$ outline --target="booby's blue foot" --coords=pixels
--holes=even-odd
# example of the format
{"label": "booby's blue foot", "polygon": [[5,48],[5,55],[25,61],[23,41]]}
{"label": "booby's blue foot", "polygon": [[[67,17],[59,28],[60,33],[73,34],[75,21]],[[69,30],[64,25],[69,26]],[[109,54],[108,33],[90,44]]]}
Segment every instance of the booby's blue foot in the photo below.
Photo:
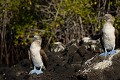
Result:
{"label": "booby's blue foot", "polygon": [[113,50],[109,52],[109,55],[112,55],[116,53],[116,50]]}
{"label": "booby's blue foot", "polygon": [[106,57],[108,54],[109,56],[108,52],[103,52],[105,53],[102,53],[98,56],[102,56]]}
{"label": "booby's blue foot", "polygon": [[39,74],[43,73],[43,71],[39,70],[31,70],[29,74],[34,74],[34,73],[38,75]]}
{"label": "booby's blue foot", "polygon": [[36,73],[37,75],[42,73],[44,72],[40,70],[36,70]]}
{"label": "booby's blue foot", "polygon": [[38,71],[34,65],[34,69],[29,72],[29,74],[34,74],[34,73],[38,75],[39,74],[43,73],[43,72],[40,67],[40,71],[39,69]]}

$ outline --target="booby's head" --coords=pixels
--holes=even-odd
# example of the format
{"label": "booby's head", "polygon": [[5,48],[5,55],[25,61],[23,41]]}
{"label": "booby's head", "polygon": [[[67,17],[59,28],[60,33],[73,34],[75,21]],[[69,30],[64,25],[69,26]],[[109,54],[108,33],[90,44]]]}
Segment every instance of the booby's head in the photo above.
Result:
{"label": "booby's head", "polygon": [[34,42],[38,41],[40,45],[42,42],[42,38],[40,36],[36,35],[34,35],[32,43],[33,42]]}
{"label": "booby's head", "polygon": [[41,37],[37,35],[34,35],[34,38],[32,39],[37,40],[41,40]]}
{"label": "booby's head", "polygon": [[103,18],[107,21],[112,22],[110,23],[114,24],[115,18],[110,14],[105,14]]}

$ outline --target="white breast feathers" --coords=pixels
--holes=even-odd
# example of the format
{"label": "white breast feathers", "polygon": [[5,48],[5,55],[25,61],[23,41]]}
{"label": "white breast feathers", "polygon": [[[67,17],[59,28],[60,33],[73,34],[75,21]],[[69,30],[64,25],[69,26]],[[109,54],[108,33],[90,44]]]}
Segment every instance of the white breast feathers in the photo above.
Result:
{"label": "white breast feathers", "polygon": [[36,41],[33,41],[30,47],[31,55],[31,56],[34,66],[38,67],[42,67],[43,65],[42,59],[40,54],[41,46],[40,41],[38,40],[34,40]]}
{"label": "white breast feathers", "polygon": [[106,22],[103,27],[102,32],[103,30],[103,37],[104,47],[107,49],[112,49],[115,45],[115,29],[111,23],[110,22]]}

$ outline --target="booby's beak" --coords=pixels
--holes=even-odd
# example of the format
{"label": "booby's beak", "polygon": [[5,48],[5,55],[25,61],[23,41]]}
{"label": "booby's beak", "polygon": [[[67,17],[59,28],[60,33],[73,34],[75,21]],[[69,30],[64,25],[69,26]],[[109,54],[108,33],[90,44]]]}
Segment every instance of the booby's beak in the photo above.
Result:
{"label": "booby's beak", "polygon": [[108,17],[106,16],[101,16],[103,17],[98,17],[99,20],[107,21],[108,19]]}
{"label": "booby's beak", "polygon": [[103,17],[98,17],[98,19],[103,19]]}
{"label": "booby's beak", "polygon": [[106,16],[102,16],[97,18],[100,19],[107,20],[107,17]]}
{"label": "booby's beak", "polygon": [[108,17],[102,16],[97,18],[99,19],[97,20],[105,20],[106,22],[107,18]]}

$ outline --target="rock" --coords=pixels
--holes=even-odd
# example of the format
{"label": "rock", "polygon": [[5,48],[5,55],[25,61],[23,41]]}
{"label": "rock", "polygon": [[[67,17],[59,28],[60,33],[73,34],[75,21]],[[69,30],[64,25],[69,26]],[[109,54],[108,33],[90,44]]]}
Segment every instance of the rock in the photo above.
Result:
{"label": "rock", "polygon": [[82,70],[80,70],[76,73],[77,77],[81,77],[85,80],[119,80],[120,78],[120,71],[119,73],[120,69],[119,66],[120,68],[120,50],[117,50],[117,53],[113,55],[109,55],[106,59],[103,57],[99,57],[101,56],[96,55],[93,57],[89,59],[85,62],[83,66],[85,68]]}
{"label": "rock", "polygon": [[[0,80],[36,80],[115,80],[120,79],[120,67],[120,52],[117,52],[119,53],[112,56],[110,56],[105,59],[104,57],[100,57],[99,54],[102,52],[101,49],[100,45],[98,43],[94,43],[96,44],[90,42],[86,43],[81,44],[83,45],[78,46],[78,44],[76,47],[76,41],[73,40],[73,42],[69,42],[71,43],[67,45],[64,51],[57,52],[53,52],[45,51],[49,59],[48,61],[48,65],[47,69],[43,71],[43,73],[38,75],[34,74],[28,75],[29,72],[32,68],[30,66],[29,60],[27,59],[22,60],[18,63],[17,64],[10,67],[0,67]],[[91,45],[95,45],[95,51],[92,47],[91,49]]]}
{"label": "rock", "polygon": [[61,42],[55,42],[51,47],[51,51],[54,52],[61,52],[65,50],[65,45]]}

